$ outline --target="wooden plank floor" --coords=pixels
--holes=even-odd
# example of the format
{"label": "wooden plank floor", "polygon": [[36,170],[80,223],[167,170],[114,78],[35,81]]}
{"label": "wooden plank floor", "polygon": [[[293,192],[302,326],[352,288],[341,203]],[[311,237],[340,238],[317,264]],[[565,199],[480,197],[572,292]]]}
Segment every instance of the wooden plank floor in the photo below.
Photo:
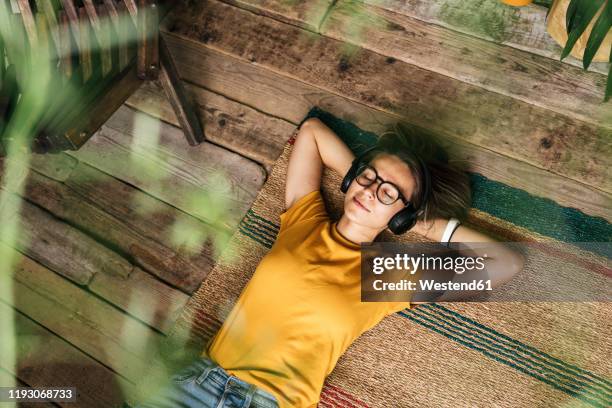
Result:
{"label": "wooden plank floor", "polygon": [[33,157],[20,194],[7,193],[7,202],[20,210],[8,216],[22,232],[16,241],[0,243],[1,250],[17,259],[9,291],[0,293],[0,318],[14,322],[16,364],[0,359],[0,386],[12,380],[23,386],[74,385],[80,390],[77,404],[53,404],[48,406],[109,407],[121,406],[147,364],[162,357],[161,344],[187,300],[214,265],[222,247],[252,203],[286,142],[311,107],[316,106],[376,133],[400,118],[442,135],[454,158],[470,162],[471,171],[612,222],[612,189],[608,163],[611,151],[612,103],[602,104],[607,64],[596,64],[587,73],[578,69],[579,60],[557,61],[560,49],[544,32],[545,8],[535,5],[520,10],[493,3],[485,12],[492,25],[477,25],[473,19],[475,0],[330,1],[302,2],[294,6],[282,0],[205,0],[186,8],[182,3],[164,22],[164,34],[187,90],[203,120],[207,142],[190,148],[158,83],[144,84],[80,151]]}

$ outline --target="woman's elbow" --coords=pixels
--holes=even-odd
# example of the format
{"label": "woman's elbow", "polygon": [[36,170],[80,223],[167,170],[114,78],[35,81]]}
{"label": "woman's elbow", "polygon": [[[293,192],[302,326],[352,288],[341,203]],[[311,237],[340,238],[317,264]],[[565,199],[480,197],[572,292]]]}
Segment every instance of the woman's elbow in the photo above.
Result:
{"label": "woman's elbow", "polygon": [[510,280],[520,273],[523,270],[525,262],[525,258],[523,254],[515,250],[509,250],[504,267],[505,272],[503,279],[504,283]]}
{"label": "woman's elbow", "polygon": [[493,287],[496,288],[503,285],[512,279],[523,270],[525,259],[521,253],[511,249],[508,249],[508,251],[504,251],[503,255],[501,254],[494,260],[490,260],[486,267],[489,278]]}

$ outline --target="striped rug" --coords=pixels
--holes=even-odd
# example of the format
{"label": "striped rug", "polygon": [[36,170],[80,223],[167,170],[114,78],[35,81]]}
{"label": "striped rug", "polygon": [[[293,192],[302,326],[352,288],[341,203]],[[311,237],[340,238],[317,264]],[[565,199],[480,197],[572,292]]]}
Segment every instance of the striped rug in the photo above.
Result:
{"label": "striped rug", "polygon": [[[391,315],[357,339],[342,357],[326,381],[319,407],[545,407],[574,406],[605,407],[612,406],[612,327],[610,323],[611,304],[592,302],[557,303],[551,302],[456,302],[424,305]],[[294,139],[291,138],[250,210],[245,215],[227,250],[186,306],[172,331],[170,338],[176,343],[200,352],[219,328],[261,259],[273,244],[279,229],[279,215],[283,209],[284,176]],[[470,225],[490,231],[501,239],[532,242],[579,241],[610,242],[612,226],[604,220],[532,195],[477,174],[471,174],[475,199],[468,220]],[[559,273],[578,273],[577,284],[595,284],[605,288],[610,286],[610,264],[601,251],[575,247],[575,251],[553,255]],[[375,140],[375,136],[314,108],[308,115],[321,117],[357,153]],[[332,217],[338,217],[342,209],[342,196],[339,190],[340,176],[324,171],[322,190]],[[525,273],[535,275],[554,266],[538,264]],[[419,236],[409,233],[398,240],[405,242],[422,240]],[[385,234],[382,240],[396,240],[393,236]]]}

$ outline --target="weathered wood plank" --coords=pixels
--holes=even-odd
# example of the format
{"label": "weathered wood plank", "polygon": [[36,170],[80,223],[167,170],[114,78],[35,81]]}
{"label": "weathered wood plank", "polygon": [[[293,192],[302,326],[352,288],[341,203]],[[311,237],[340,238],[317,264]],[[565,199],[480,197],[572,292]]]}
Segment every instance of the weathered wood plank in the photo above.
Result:
{"label": "weathered wood plank", "polygon": [[[291,78],[286,77],[261,67],[223,54],[214,50],[203,47],[198,43],[168,35],[172,51],[183,79],[224,95],[229,99],[251,106],[256,106],[258,110],[296,124],[302,120],[311,106],[317,106],[341,118],[352,122],[363,129],[378,133],[382,132],[387,124],[397,121],[399,117],[391,113],[381,111]],[[459,160],[468,160],[473,170],[493,179],[524,190],[534,195],[549,198],[564,206],[576,208],[590,215],[600,216],[612,221],[612,216],[609,210],[612,197],[608,194],[583,184],[489,150],[451,137],[445,137],[461,148],[451,152],[452,157]]]}
{"label": "weathered wood plank", "polygon": [[[79,163],[71,177],[63,184],[35,172],[31,173],[23,195],[30,201],[50,212],[55,217],[76,227],[130,259],[136,264],[174,286],[188,293],[194,293],[214,264],[215,254],[210,240],[203,239],[199,247],[189,251],[180,241],[175,241],[169,232],[176,223],[186,224],[193,227],[192,235],[205,235],[209,229],[205,224],[119,180],[97,170],[83,163]],[[64,161],[61,155],[48,155],[48,168],[61,168]]]}
{"label": "weathered wood plank", "polygon": [[491,42],[460,33],[410,17],[350,0],[341,0],[333,8],[320,31],[324,35],[360,46],[384,55],[505,95],[596,125],[612,128],[612,104],[602,103],[606,82],[606,76],[577,68],[561,62],[510,47],[503,47]]}
{"label": "weathered wood plank", "polygon": [[225,2],[253,12],[259,14],[274,18],[284,22],[302,27],[312,31],[317,31],[327,12],[335,1],[331,0],[295,0],[291,1],[281,0],[222,0]]}
{"label": "weathered wood plank", "polygon": [[[15,321],[17,348],[16,347],[17,373],[18,378],[23,381],[19,386],[39,387],[68,386],[75,387],[77,391],[77,401],[70,403],[60,404],[65,406],[89,408],[97,407],[104,408],[121,406],[125,395],[133,385],[97,361],[65,341],[44,327],[38,324],[0,301],[0,318],[5,319],[14,316]],[[41,403],[33,403],[25,406],[40,407],[51,407],[56,405]],[[0,369],[0,385],[2,385],[2,375],[13,375]]]}
{"label": "weathered wood plank", "polygon": [[[206,142],[196,146],[189,146],[180,129],[145,115],[137,119],[133,110],[122,106],[91,140],[79,150],[68,154],[105,172],[136,186],[142,190],[222,230],[232,231],[251,205],[265,178],[265,172],[261,166],[235,153]],[[135,128],[139,123],[144,127]],[[159,125],[159,135],[156,129]]]}
{"label": "weathered wood plank", "polygon": [[[206,125],[207,140],[236,152],[263,165],[269,175],[276,160],[282,152],[283,145],[296,129],[295,124],[282,119],[276,118],[195,85],[183,82],[188,93],[197,106],[198,113]],[[148,82],[132,95],[126,103],[132,107],[159,118],[178,127],[178,120],[171,106],[165,97],[162,89],[153,82]]]}
{"label": "weathered wood plank", "polygon": [[106,274],[96,274],[89,286],[90,290],[101,296],[106,300],[147,324],[167,334],[187,301],[189,296],[155,279],[148,273],[136,267],[127,278],[114,277]]}
{"label": "weathered wood plank", "polygon": [[[542,6],[532,5],[525,7],[513,7],[505,5],[499,1],[465,0],[442,0],[438,1],[420,0],[358,0],[358,1],[416,18],[426,22],[435,24],[500,44],[506,45],[558,60],[562,49],[546,31],[546,14],[548,9]],[[588,70],[605,74],[609,71],[606,63],[593,63]],[[582,67],[582,61],[569,57],[563,61],[578,67]]]}
{"label": "weathered wood plank", "polygon": [[189,8],[177,7],[171,17],[176,34],[197,42],[207,40],[207,44],[200,44],[260,65],[264,67],[381,110],[401,116],[411,123],[428,129],[442,136],[452,136],[581,182],[608,192],[612,191],[611,171],[607,163],[612,151],[612,132],[487,90],[362,49],[348,56],[344,52],[345,43],[325,37],[315,39],[305,35],[304,31],[269,18],[251,15],[247,18],[246,11],[214,1],[201,1]]}
{"label": "weathered wood plank", "polygon": [[70,175],[76,166],[78,162],[76,159],[68,155],[63,153],[59,154],[31,154],[30,167],[52,179],[61,182],[67,180]]}
{"label": "weathered wood plank", "polygon": [[59,221],[47,212],[13,194],[7,195],[7,199],[13,200],[18,213],[6,214],[6,219],[18,217],[18,233],[16,237],[16,242],[4,242],[40,263],[81,285],[87,285],[96,273],[107,273],[122,276],[127,276],[133,267],[128,261],[85,234],[66,223]]}
{"label": "weathered wood plank", "polygon": [[139,378],[151,358],[155,358],[162,336],[147,326],[53,272],[25,256],[21,256],[14,270],[13,285],[14,291],[12,299],[4,298],[0,299],[13,306],[22,313],[54,333],[133,383]]}

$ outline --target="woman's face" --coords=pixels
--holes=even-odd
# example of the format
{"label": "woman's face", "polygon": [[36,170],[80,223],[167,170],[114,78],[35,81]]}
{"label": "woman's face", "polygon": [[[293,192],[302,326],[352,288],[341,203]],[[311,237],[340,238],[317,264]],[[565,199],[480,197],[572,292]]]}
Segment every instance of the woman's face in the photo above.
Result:
{"label": "woman's face", "polygon": [[[351,184],[345,196],[344,209],[345,216],[353,222],[366,227],[383,231],[392,217],[405,206],[401,198],[390,205],[384,204],[377,199],[376,191],[382,181],[378,180],[365,188],[354,180]],[[409,200],[415,187],[415,183],[409,166],[395,155],[380,153],[369,164],[374,168],[381,179],[396,185],[405,199]]]}

